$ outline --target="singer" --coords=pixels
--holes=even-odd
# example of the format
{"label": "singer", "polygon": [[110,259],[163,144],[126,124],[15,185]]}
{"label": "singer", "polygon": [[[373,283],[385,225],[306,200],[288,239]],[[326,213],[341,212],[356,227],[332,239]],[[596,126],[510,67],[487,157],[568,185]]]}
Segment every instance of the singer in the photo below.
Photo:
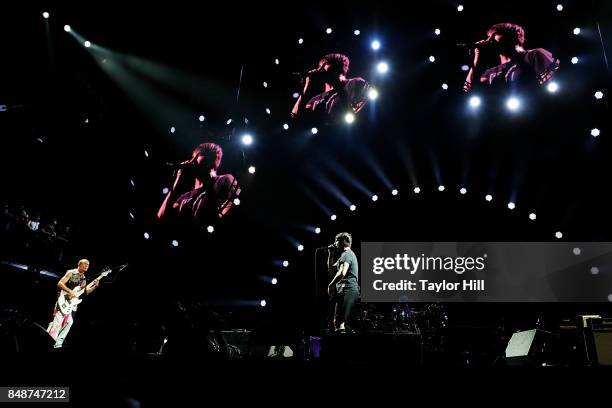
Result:
{"label": "singer", "polygon": [[191,158],[177,165],[178,169],[175,173],[175,178],[172,188],[166,196],[157,214],[158,219],[177,218],[193,225],[200,226],[208,225],[221,218],[231,209],[240,192],[236,178],[232,174],[216,175],[221,163],[223,152],[219,145],[212,143],[202,143],[193,150]]}
{"label": "singer", "polygon": [[[336,272],[328,286],[328,293],[332,301],[335,305],[334,314],[334,328],[336,333],[346,333],[352,331],[347,325],[351,319],[353,309],[360,295],[360,288],[358,282],[358,264],[357,259],[354,253],[351,249],[352,237],[348,232],[343,232],[336,235],[334,244],[329,251],[328,260],[328,267]],[[334,263],[333,260],[339,251],[339,257]]]}
{"label": "singer", "polygon": [[338,123],[348,112],[357,113],[362,109],[367,101],[367,92],[369,88],[367,81],[360,77],[352,78],[347,78],[350,62],[346,55],[336,53],[325,55],[319,62],[319,66],[305,74],[303,94],[297,100],[291,112],[292,118],[300,117],[305,112],[314,120],[320,123]]}
{"label": "singer", "polygon": [[[479,41],[474,44],[474,58],[473,65],[466,78],[463,89],[466,93],[471,91],[475,76],[478,77],[478,82],[493,87],[537,86],[542,85],[551,79],[559,67],[559,60],[553,57],[552,53],[542,48],[526,50],[523,48],[525,41],[525,31],[521,26],[510,23],[501,23],[491,26],[487,32],[487,39]],[[499,56],[500,64],[481,72],[479,65],[480,50],[489,50]]]}

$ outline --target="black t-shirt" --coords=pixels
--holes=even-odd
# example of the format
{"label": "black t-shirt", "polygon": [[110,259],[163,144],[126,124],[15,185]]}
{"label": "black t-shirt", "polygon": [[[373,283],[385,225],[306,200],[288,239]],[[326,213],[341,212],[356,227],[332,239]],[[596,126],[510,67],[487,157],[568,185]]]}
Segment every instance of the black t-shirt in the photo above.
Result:
{"label": "black t-shirt", "polygon": [[337,288],[341,288],[358,287],[358,278],[359,270],[358,265],[357,258],[355,254],[351,249],[346,249],[348,250],[343,251],[340,257],[337,262],[338,267],[339,266],[346,262],[349,266],[346,275],[340,278],[340,279],[337,283]]}
{"label": "black t-shirt", "polygon": [[554,57],[549,51],[540,48],[525,51],[518,54],[517,58],[505,63],[492,68],[488,69],[480,75],[480,82],[496,87],[500,85],[505,87],[509,84],[532,85],[540,85],[550,80],[559,67],[559,60]]}
{"label": "black t-shirt", "polygon": [[240,192],[237,181],[233,175],[228,174],[216,177],[208,184],[181,195],[174,203],[174,210],[180,219],[201,224],[210,223],[220,218],[221,213],[226,206],[238,196]]}
{"label": "black t-shirt", "polygon": [[315,113],[315,116],[323,118],[327,122],[335,122],[343,119],[346,113],[357,109],[367,101],[367,91],[369,87],[368,83],[363,78],[358,77],[349,79],[344,82],[342,87],[332,89],[326,92],[317,95],[310,99],[304,108]]}

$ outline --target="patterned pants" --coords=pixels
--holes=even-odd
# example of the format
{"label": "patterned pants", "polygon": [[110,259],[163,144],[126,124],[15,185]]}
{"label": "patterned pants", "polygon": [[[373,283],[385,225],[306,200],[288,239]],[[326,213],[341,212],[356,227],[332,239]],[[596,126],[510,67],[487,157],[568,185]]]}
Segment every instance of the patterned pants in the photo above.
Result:
{"label": "patterned pants", "polygon": [[61,348],[65,339],[68,334],[73,323],[74,312],[67,314],[63,314],[60,309],[56,306],[54,313],[53,319],[49,325],[47,331],[56,342],[55,343],[54,348]]}

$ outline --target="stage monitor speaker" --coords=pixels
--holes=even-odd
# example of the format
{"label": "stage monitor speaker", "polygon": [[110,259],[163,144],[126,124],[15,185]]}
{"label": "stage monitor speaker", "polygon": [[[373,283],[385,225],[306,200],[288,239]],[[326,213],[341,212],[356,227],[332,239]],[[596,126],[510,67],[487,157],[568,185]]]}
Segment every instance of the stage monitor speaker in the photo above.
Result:
{"label": "stage monitor speaker", "polygon": [[25,324],[14,337],[14,343],[15,351],[21,353],[45,353],[52,350],[55,343],[55,340],[47,333],[46,329],[36,322],[30,322]]}
{"label": "stage monitor speaker", "polygon": [[506,361],[508,365],[543,364],[551,357],[549,355],[554,345],[554,337],[551,333],[537,329],[533,329],[514,333],[509,341],[505,351]]}
{"label": "stage monitor speaker", "polygon": [[594,331],[593,334],[595,345],[597,357],[597,363],[600,365],[612,365],[612,332],[606,331]]}

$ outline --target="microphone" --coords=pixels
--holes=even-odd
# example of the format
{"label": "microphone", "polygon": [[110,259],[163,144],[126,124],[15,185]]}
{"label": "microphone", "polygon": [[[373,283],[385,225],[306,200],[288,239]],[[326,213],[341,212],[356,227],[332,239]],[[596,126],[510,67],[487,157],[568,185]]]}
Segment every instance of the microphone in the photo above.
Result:
{"label": "microphone", "polygon": [[195,163],[190,160],[190,161],[180,162],[179,163],[165,162],[164,165],[173,169],[182,169],[192,167],[194,164]]}
{"label": "microphone", "polygon": [[475,42],[467,43],[457,43],[456,45],[457,47],[468,48],[477,48],[485,46],[490,44],[494,42],[493,37],[488,38],[480,40]]}
{"label": "microphone", "polygon": [[317,73],[323,72],[324,71],[320,68],[314,68],[316,69],[312,69],[306,72],[294,72],[291,74],[301,77],[307,77]]}

